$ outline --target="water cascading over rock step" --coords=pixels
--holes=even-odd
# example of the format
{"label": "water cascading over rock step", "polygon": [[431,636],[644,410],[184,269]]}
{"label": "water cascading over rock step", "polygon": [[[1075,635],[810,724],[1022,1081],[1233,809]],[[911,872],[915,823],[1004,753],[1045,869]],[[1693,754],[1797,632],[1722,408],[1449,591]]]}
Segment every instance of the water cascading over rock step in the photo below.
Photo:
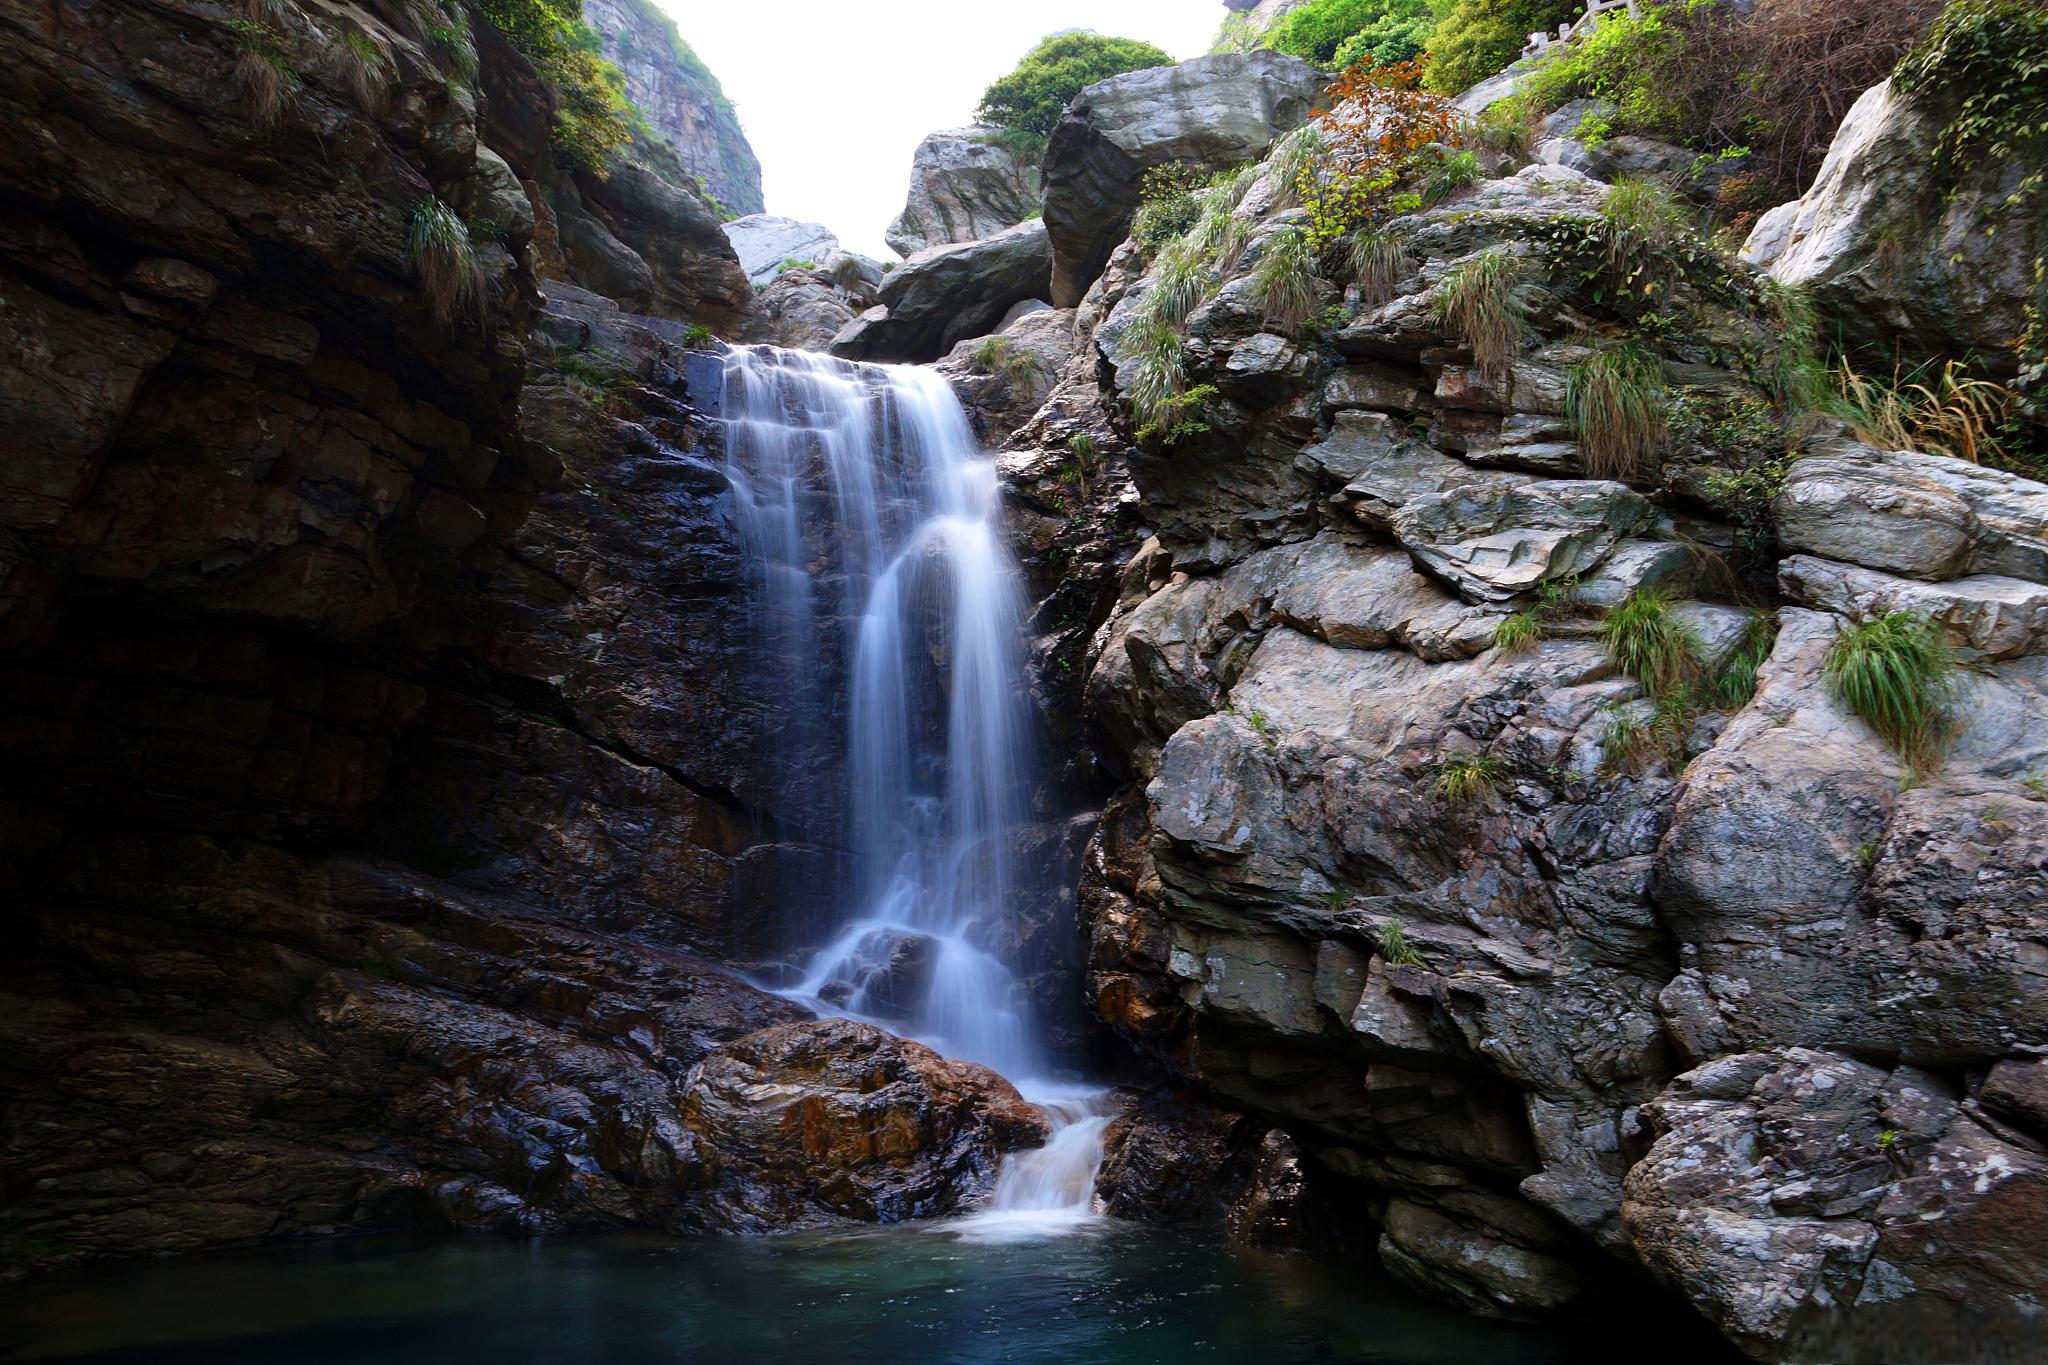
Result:
{"label": "water cascading over rock step", "polygon": [[1010,1077],[1045,1107],[1057,1130],[1051,1144],[1002,1179],[998,1207],[1087,1212],[1103,1122],[1097,1096],[1048,1082],[1049,1063],[1028,999],[1006,954],[1016,903],[1033,890],[1011,847],[1029,813],[1034,729],[1023,674],[1020,576],[1002,534],[995,476],[949,386],[930,370],[853,363],[758,346],[727,354],[722,402],[738,533],[754,579],[760,698],[772,709],[779,805],[838,820],[852,870],[825,931],[787,992],[824,1012],[871,1020]]}

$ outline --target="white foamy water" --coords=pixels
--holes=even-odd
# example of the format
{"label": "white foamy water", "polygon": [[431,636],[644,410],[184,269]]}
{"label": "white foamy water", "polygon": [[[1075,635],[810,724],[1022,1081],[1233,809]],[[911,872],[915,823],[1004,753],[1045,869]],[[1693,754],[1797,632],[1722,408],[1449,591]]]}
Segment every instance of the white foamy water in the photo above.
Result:
{"label": "white foamy water", "polygon": [[728,353],[724,393],[728,461],[740,534],[754,583],[759,643],[780,691],[779,782],[815,781],[835,723],[843,727],[843,829],[853,871],[828,938],[806,957],[802,980],[785,992],[822,1012],[866,1019],[1011,1077],[1054,1125],[1046,1147],[1007,1160],[989,1209],[960,1225],[966,1235],[1045,1235],[1089,1220],[1107,1113],[1101,1092],[1062,1090],[1050,1080],[1039,1029],[1013,963],[1015,898],[1026,891],[1010,845],[1029,812],[1031,719],[1023,672],[1021,577],[1003,535],[996,475],[947,383],[925,368],[850,364],[812,353],[753,346]]}

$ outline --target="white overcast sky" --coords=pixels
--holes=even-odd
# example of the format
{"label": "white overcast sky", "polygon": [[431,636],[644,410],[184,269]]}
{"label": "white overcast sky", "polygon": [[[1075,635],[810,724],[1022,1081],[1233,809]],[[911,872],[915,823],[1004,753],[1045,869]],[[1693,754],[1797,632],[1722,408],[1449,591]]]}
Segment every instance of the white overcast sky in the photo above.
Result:
{"label": "white overcast sky", "polygon": [[893,261],[881,235],[903,204],[913,150],[927,131],[969,122],[982,90],[1047,33],[1074,27],[1149,41],[1180,60],[1205,52],[1226,12],[1219,0],[897,0],[879,5],[830,0],[655,0],[669,12],[733,101],[762,167],[767,211],[827,225],[848,248]]}

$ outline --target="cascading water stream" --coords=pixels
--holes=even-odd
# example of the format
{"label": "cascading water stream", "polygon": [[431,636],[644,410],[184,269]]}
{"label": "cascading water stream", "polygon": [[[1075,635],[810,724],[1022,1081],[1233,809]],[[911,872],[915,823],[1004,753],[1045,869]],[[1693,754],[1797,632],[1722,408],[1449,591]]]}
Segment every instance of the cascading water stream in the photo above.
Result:
{"label": "cascading water stream", "polygon": [[1019,574],[1002,535],[996,478],[949,386],[927,369],[852,364],[809,353],[754,346],[727,353],[723,406],[740,538],[754,577],[761,659],[780,699],[773,768],[779,784],[823,783],[843,755],[843,822],[854,871],[831,940],[810,955],[802,980],[786,991],[823,1012],[862,1017],[1004,1074],[1047,1113],[1055,1131],[1045,1147],[1008,1160],[989,1210],[969,1222],[978,1236],[1055,1231],[1088,1218],[1106,1114],[1101,1094],[1052,1081],[1029,1001],[1014,969],[1015,898],[1027,892],[1010,845],[1029,810],[1031,717],[1023,684]]}

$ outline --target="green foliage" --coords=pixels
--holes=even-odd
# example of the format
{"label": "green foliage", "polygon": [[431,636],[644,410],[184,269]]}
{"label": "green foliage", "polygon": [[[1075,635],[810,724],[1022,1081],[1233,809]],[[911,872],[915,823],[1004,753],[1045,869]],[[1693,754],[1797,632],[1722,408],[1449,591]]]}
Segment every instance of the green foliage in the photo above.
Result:
{"label": "green foliage", "polygon": [[1266,321],[1284,328],[1297,327],[1314,312],[1316,292],[1313,272],[1314,256],[1304,233],[1289,227],[1274,233],[1267,239],[1251,277],[1252,295],[1264,312]]}
{"label": "green foliage", "polygon": [[976,116],[983,122],[1048,136],[1069,102],[1083,87],[1125,72],[1172,64],[1172,57],[1149,43],[1082,32],[1049,35],[1024,56],[1016,68],[991,84],[984,93]]}
{"label": "green foliage", "polygon": [[1777,333],[1777,343],[1769,352],[1755,378],[1770,391],[1782,408],[1796,413],[1823,407],[1827,385],[1826,372],[1820,355],[1818,314],[1811,296],[1803,286],[1785,285],[1767,275],[1760,283],[1762,301]]}
{"label": "green foliage", "polygon": [[1506,777],[1505,765],[1493,755],[1450,754],[1438,761],[1435,772],[1435,791],[1450,805],[1469,804],[1490,797]]}
{"label": "green foliage", "polygon": [[1403,245],[1393,234],[1383,229],[1359,228],[1346,235],[1340,242],[1345,272],[1351,283],[1357,287],[1368,306],[1377,306],[1392,299],[1396,284],[1413,266]]}
{"label": "green foliage", "polygon": [[1409,175],[1441,163],[1443,149],[1458,142],[1461,119],[1447,98],[1421,90],[1422,67],[1410,61],[1386,66],[1352,66],[1326,90],[1327,109],[1315,120],[1276,146],[1273,167],[1308,215],[1307,236],[1319,251],[1353,229],[1379,226],[1395,216],[1421,208],[1421,195],[1399,189]]}
{"label": "green foliage", "polygon": [[601,57],[598,36],[582,21],[581,0],[467,0],[472,10],[492,25],[551,88],[557,100],[551,129],[553,145],[561,159],[595,174],[602,174],[606,159],[631,140],[630,113],[621,72]]}
{"label": "green foliage", "polygon": [[1524,273],[1521,263],[1502,247],[1487,249],[1449,271],[1435,284],[1428,298],[1432,321],[1459,337],[1471,350],[1476,368],[1490,383],[1506,383],[1519,347],[1527,307],[1520,288]]}
{"label": "green foliage", "polygon": [[1689,692],[1682,690],[1652,702],[1647,716],[1642,714],[1642,703],[1626,702],[1610,703],[1602,708],[1609,718],[1601,738],[1603,771],[1640,774],[1659,758],[1672,770],[1684,766],[1685,744],[1698,713]]}
{"label": "green foliage", "polygon": [[[1894,77],[1895,89],[1907,96],[1956,108],[1941,134],[1944,167],[1952,176],[1969,165],[2008,160],[2048,140],[2048,10],[2034,0],[1952,0],[1922,42],[1901,60]],[[2032,193],[2039,194],[2042,174],[2038,157],[2031,175]]]}
{"label": "green foliage", "polygon": [[1754,696],[1761,666],[1770,657],[1779,630],[1774,619],[1763,614],[1751,617],[1742,640],[1731,654],[1709,690],[1713,705],[1726,710],[1740,709]]}
{"label": "green foliage", "polygon": [[1535,613],[1543,620],[1556,620],[1576,614],[1582,610],[1581,594],[1582,582],[1578,574],[1546,579],[1538,585]]}
{"label": "green foliage", "polygon": [[1585,10],[1583,0],[1432,0],[1439,17],[1430,41],[1429,88],[1451,95],[1495,74],[1514,60],[1532,31],[1553,30],[1561,23],[1575,18]]}
{"label": "green foliage", "polygon": [[1579,438],[1588,474],[1596,478],[1627,480],[1643,476],[1666,436],[1664,366],[1654,354],[1627,340],[1601,343],[1568,371],[1565,398],[1566,417]]}
{"label": "green foliage", "polygon": [[685,327],[682,340],[685,347],[691,349],[705,349],[716,339],[713,331],[707,324],[696,323]]}
{"label": "green foliage", "polygon": [[1133,219],[1131,235],[1147,259],[1156,255],[1163,247],[1195,226],[1203,213],[1203,204],[1197,200],[1196,192],[1205,182],[1199,168],[1175,163],[1149,168],[1140,179],[1140,204]]}
{"label": "green foliage", "polygon": [[1282,191],[1282,202],[1293,202],[1298,196],[1298,187],[1320,162],[1325,152],[1325,128],[1322,122],[1313,120],[1292,130],[1275,141],[1269,159],[1270,167]]}
{"label": "green foliage", "polygon": [[1732,519],[1738,528],[1738,546],[1751,560],[1767,559],[1776,546],[1776,530],[1773,505],[1792,464],[1789,454],[1751,456],[1735,467],[1709,470],[1703,475],[1701,487],[1706,500]]}
{"label": "green foliage", "polygon": [[1660,261],[1669,256],[1678,237],[1690,228],[1689,216],[1666,186],[1649,178],[1625,177],[1618,180],[1604,198],[1600,209],[1607,246],[1608,264],[1619,292],[1655,293],[1661,283]]}
{"label": "green foliage", "polygon": [[1042,363],[1035,355],[1017,348],[1010,338],[999,334],[982,338],[971,354],[971,363],[983,372],[1002,379],[1013,387],[1024,387],[1038,378],[1042,371]]}
{"label": "green foliage", "polygon": [[1506,616],[1497,623],[1492,636],[1492,646],[1508,656],[1536,647],[1543,637],[1543,628],[1535,610],[1522,610]]}
{"label": "green foliage", "polygon": [[1324,69],[1342,69],[1363,61],[1383,65],[1404,62],[1421,55],[1435,22],[1426,0],[1311,0],[1283,16],[1265,37],[1263,45],[1310,60]]}
{"label": "green foliage", "polygon": [[1378,937],[1378,954],[1389,966],[1419,967],[1424,965],[1423,960],[1406,939],[1402,923],[1398,918],[1390,918],[1380,929]]}
{"label": "green foliage", "polygon": [[260,127],[274,127],[292,101],[296,75],[285,56],[284,33],[269,22],[249,19],[234,19],[226,23],[236,52],[235,75],[248,101],[250,117]]}
{"label": "green foliage", "polygon": [[1636,588],[1604,618],[1600,632],[1600,640],[1617,668],[1636,679],[1652,698],[1661,699],[1673,695],[1696,679],[1701,671],[1700,641],[1691,627],[1675,614],[1671,600],[1659,586]]}
{"label": "green foliage", "polygon": [[1459,190],[1486,178],[1476,157],[1471,151],[1448,151],[1424,173],[1419,190],[1422,203],[1426,206],[1433,206],[1447,199]]}
{"label": "green foliage", "polygon": [[1199,419],[1200,410],[1218,394],[1214,385],[1203,384],[1169,396],[1158,405],[1151,421],[1140,426],[1136,433],[1138,441],[1172,446],[1189,437],[1210,431],[1209,425]]}
{"label": "green foliage", "polygon": [[557,357],[554,362],[554,368],[558,373],[600,393],[608,394],[619,385],[622,377],[576,354],[565,354]]}
{"label": "green foliage", "polygon": [[389,56],[363,31],[351,27],[341,31],[336,41],[334,52],[338,74],[343,87],[359,111],[371,116],[381,106],[385,90],[394,74],[394,66]]}
{"label": "green foliage", "polygon": [[1886,743],[1918,769],[1936,760],[1953,724],[1950,712],[1956,662],[1937,624],[1921,612],[1897,611],[1840,629],[1823,660],[1823,670],[1841,701],[1873,727]]}
{"label": "green foliage", "polygon": [[419,205],[410,222],[405,252],[434,317],[444,324],[476,314],[482,299],[482,275],[468,228],[455,210],[436,197]]}

